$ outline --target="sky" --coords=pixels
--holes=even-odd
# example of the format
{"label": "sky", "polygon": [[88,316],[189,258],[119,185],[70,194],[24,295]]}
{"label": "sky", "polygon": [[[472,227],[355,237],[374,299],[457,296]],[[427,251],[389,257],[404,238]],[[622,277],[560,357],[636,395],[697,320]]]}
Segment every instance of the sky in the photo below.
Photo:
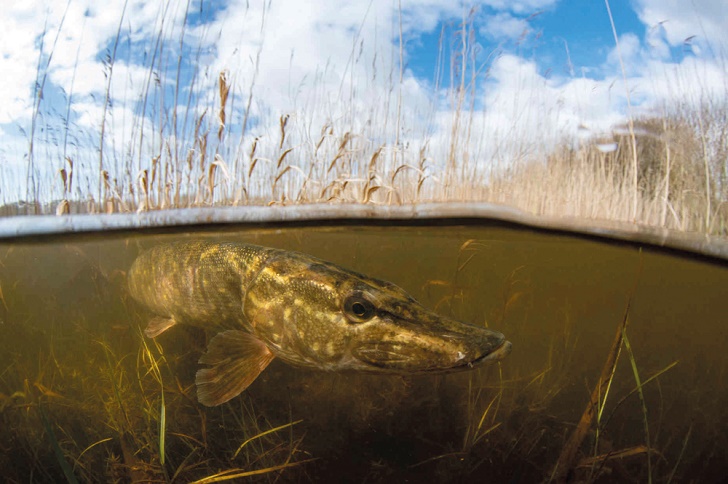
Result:
{"label": "sky", "polygon": [[[169,148],[184,151],[200,115],[218,123],[219,77],[223,71],[232,90],[225,121],[227,137],[246,135],[228,143],[227,157],[248,150],[256,137],[268,139],[272,150],[282,114],[295,120],[299,142],[315,137],[327,123],[349,126],[371,138],[371,143],[418,142],[427,137],[431,146],[446,145],[455,103],[448,88],[462,83],[475,110],[480,143],[468,148],[487,164],[501,141],[547,143],[565,136],[599,136],[624,122],[626,114],[659,114],[676,102],[699,103],[702,97],[725,97],[728,8],[723,0],[612,0],[609,5],[619,41],[617,50],[606,2],[595,0],[487,0],[467,2],[447,0],[298,1],[294,0],[105,0],[6,0],[0,19],[0,73],[0,203],[24,198],[42,186],[49,198],[61,194],[60,169],[69,167],[66,159],[76,160],[77,197],[98,178],[100,149],[104,155],[100,167],[114,177],[134,177],[147,160]],[[405,123],[388,124],[395,107]],[[466,45],[465,68],[459,54]]]}

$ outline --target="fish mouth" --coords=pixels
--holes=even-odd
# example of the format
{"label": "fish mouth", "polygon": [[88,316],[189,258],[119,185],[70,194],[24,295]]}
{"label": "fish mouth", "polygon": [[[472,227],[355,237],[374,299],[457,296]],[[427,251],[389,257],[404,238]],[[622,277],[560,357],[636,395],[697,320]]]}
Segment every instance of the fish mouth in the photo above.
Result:
{"label": "fish mouth", "polygon": [[[474,358],[466,353],[458,352],[457,359],[453,362],[452,355],[438,361],[438,357],[443,358],[443,354],[428,354],[424,355],[416,351],[404,351],[399,346],[392,343],[374,342],[370,344],[360,346],[353,354],[354,360],[358,362],[355,366],[359,370],[380,372],[411,373],[446,373],[470,369],[483,363],[502,360],[511,353],[512,343],[502,338],[499,344],[492,349]],[[364,366],[360,366],[363,362]]]}
{"label": "fish mouth", "polygon": [[480,357],[461,366],[462,367],[471,367],[477,365],[481,363],[492,361],[499,361],[503,359],[509,355],[512,349],[512,344],[510,341],[504,340],[501,344],[494,349],[488,353],[483,355]]}

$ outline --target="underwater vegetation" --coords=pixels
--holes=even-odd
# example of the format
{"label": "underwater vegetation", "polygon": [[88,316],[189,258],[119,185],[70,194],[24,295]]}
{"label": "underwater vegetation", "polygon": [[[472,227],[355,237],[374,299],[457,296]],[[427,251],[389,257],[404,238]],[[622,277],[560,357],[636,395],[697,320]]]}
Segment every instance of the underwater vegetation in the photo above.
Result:
{"label": "underwater vegetation", "polygon": [[[720,290],[728,281],[728,271],[724,266],[625,247],[501,227],[310,228],[72,237],[66,239],[4,242],[0,248],[0,467],[7,482],[219,482],[250,478],[259,481],[302,482],[349,479],[355,482],[401,482],[405,479],[450,482],[490,475],[495,482],[710,482],[725,474],[727,458],[725,408],[728,392],[718,384],[728,367],[722,323],[728,308]],[[427,308],[442,315],[507,334],[515,349],[505,360],[468,371],[442,375],[386,375],[328,372],[290,366],[275,359],[241,395],[213,408],[198,404],[195,383],[198,361],[215,334],[189,325],[176,325],[152,340],[143,334],[149,312],[131,298],[127,289],[128,270],[135,258],[147,248],[192,239],[235,241],[304,252],[402,286]]]}

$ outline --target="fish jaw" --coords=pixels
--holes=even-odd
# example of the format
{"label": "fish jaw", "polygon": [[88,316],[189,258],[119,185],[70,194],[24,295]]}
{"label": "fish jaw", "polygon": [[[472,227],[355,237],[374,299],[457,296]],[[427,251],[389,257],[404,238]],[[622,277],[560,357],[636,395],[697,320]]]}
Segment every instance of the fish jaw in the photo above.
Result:
{"label": "fish jaw", "polygon": [[423,308],[407,319],[389,316],[363,330],[361,337],[352,341],[349,366],[360,371],[402,373],[444,373],[469,369],[483,363],[501,360],[510,353],[512,345],[501,333],[477,326],[441,317]]}

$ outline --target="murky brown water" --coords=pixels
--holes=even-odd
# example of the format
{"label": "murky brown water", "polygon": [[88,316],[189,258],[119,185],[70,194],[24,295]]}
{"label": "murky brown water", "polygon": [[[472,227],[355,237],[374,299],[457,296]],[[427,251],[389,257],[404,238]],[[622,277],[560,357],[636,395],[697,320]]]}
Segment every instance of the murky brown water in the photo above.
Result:
{"label": "murky brown water", "polygon": [[[595,422],[581,448],[576,478],[604,482],[684,482],[717,482],[728,472],[728,391],[724,385],[728,363],[728,266],[576,238],[498,227],[350,227],[306,228],[93,237],[0,243],[0,472],[9,482],[108,481],[188,482],[228,470],[237,473],[260,471],[256,479],[311,482],[398,482],[442,481],[538,482],[547,479],[583,412],[631,299],[627,334],[645,400],[642,405],[628,349],[623,347],[598,428]],[[402,286],[425,305],[451,317],[501,330],[513,344],[513,353],[504,362],[462,374],[406,377],[323,373],[274,362],[243,395],[218,408],[203,407],[195,401],[194,376],[207,336],[196,328],[176,327],[152,341],[141,336],[148,314],[125,294],[125,272],[141,249],[181,238],[241,241],[304,252]]]}

